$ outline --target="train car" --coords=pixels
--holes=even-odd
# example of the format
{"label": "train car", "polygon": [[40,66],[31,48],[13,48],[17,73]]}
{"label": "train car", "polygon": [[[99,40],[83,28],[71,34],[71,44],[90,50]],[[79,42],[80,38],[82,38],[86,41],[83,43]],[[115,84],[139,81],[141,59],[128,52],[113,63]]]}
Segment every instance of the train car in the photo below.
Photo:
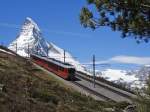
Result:
{"label": "train car", "polygon": [[57,75],[63,78],[63,79],[70,80],[74,80],[75,76],[75,68],[71,65],[66,63],[60,62],[62,61],[58,61],[56,60],[51,58],[43,57],[33,54],[31,54],[30,57],[33,62],[41,66],[42,67],[43,67],[51,72],[52,72]]}

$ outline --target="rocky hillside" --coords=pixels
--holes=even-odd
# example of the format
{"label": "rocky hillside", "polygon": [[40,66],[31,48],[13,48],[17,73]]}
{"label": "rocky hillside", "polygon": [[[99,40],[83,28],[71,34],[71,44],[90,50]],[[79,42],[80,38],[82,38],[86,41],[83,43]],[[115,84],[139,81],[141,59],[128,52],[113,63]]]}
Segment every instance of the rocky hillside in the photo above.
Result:
{"label": "rocky hillside", "polygon": [[121,108],[117,105],[119,104],[111,103],[107,103],[93,100],[92,98],[86,96],[81,94],[66,86],[52,77],[48,75],[42,71],[36,68],[30,61],[23,58],[7,51],[1,50],[0,51],[0,85],[3,85],[2,90],[0,90],[0,111],[3,112],[103,112],[104,109],[110,107],[108,108],[116,107]]}

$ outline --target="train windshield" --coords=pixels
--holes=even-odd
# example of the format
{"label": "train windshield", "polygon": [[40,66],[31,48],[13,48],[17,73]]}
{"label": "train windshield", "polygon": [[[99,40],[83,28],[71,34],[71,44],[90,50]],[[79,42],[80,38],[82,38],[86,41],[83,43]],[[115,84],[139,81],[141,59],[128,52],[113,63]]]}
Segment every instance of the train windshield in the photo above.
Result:
{"label": "train windshield", "polygon": [[75,70],[76,69],[73,68],[69,69],[69,73],[72,74],[76,73],[75,72]]}

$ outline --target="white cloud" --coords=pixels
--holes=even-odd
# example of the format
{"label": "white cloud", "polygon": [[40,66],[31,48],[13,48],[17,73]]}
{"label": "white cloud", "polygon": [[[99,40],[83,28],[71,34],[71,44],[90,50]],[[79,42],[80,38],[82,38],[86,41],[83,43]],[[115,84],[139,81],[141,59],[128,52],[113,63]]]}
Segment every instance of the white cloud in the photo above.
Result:
{"label": "white cloud", "polygon": [[[115,56],[109,59],[100,61],[96,61],[96,64],[109,65],[109,64],[118,63],[129,64],[144,65],[150,65],[150,57],[143,57],[129,56],[122,55],[120,56]],[[92,64],[92,62],[91,62],[87,64]]]}
{"label": "white cloud", "polygon": [[132,64],[145,65],[150,64],[150,57],[143,57],[129,56],[114,56],[116,57],[112,57],[112,58],[108,60],[111,62],[121,63]]}

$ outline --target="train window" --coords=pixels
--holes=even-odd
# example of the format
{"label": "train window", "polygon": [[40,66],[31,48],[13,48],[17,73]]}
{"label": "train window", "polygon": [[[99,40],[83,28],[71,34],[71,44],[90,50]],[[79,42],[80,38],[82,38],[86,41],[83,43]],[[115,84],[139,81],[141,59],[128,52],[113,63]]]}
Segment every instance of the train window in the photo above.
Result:
{"label": "train window", "polygon": [[60,67],[59,66],[59,70],[64,71],[64,68]]}
{"label": "train window", "polygon": [[76,73],[75,72],[75,69],[71,68],[70,70],[69,68],[69,73],[72,74]]}
{"label": "train window", "polygon": [[57,65],[54,64],[52,65],[53,69],[57,71],[58,69]]}
{"label": "train window", "polygon": [[49,62],[48,64],[50,68],[53,66],[52,63]]}

